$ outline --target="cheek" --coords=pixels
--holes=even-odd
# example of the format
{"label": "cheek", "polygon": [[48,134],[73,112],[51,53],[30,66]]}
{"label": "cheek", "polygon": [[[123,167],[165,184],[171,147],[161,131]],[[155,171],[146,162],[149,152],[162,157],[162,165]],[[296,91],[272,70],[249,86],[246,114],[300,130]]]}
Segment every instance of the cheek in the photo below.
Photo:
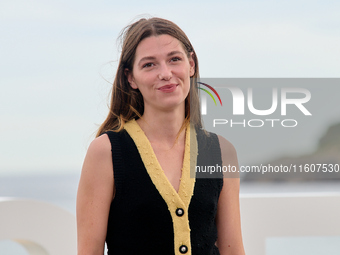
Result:
{"label": "cheek", "polygon": [[138,75],[138,80],[135,80],[139,82],[137,83],[144,86],[147,86],[151,84],[152,84],[153,80],[154,80],[155,74],[151,71],[147,72],[145,72]]}

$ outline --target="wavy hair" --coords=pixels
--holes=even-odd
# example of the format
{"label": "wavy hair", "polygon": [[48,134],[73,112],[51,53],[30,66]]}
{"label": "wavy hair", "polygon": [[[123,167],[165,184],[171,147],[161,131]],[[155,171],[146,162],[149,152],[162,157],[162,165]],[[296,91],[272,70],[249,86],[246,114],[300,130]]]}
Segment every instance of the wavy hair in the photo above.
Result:
{"label": "wavy hair", "polygon": [[[186,53],[189,59],[191,52],[195,65],[195,74],[191,77],[189,94],[185,100],[185,118],[179,134],[190,122],[201,129],[202,125],[200,112],[198,91],[197,86],[197,80],[199,76],[198,60],[193,47],[185,33],[175,24],[168,20],[154,17],[147,19],[143,18],[129,25],[123,29],[119,37],[121,41],[122,49],[115,78],[113,84],[110,106],[110,110],[107,117],[98,129],[97,136],[110,130],[118,132],[122,130],[125,122],[135,118],[137,119],[142,117],[144,110],[144,103],[142,95],[139,91],[134,89],[129,85],[125,70],[132,71],[136,51],[137,47],[142,40],[148,37],[166,34],[175,38],[181,42]],[[191,103],[192,109],[189,108]]]}

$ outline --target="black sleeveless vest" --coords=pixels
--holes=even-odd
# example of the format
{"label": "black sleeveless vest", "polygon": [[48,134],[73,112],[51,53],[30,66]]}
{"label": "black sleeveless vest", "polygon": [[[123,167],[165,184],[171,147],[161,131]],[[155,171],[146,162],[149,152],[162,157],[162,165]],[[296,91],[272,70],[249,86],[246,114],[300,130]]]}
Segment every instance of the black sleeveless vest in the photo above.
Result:
{"label": "black sleeveless vest", "polygon": [[[109,255],[161,255],[190,254],[184,245],[174,248],[174,235],[173,220],[166,203],[152,181],[141,158],[135,143],[127,131],[117,132],[106,132],[111,142],[116,193],[110,208],[106,241]],[[193,255],[206,255],[211,254],[218,255],[219,251],[215,244],[217,237],[217,231],[215,221],[218,200],[223,184],[222,172],[217,178],[197,178],[205,176],[196,176],[194,190],[189,204],[188,215],[190,230],[191,251]],[[211,132],[208,136],[203,130],[197,129],[197,145],[198,149],[197,166],[212,165],[222,165],[220,148],[217,136]],[[177,217],[181,216],[182,211],[176,211]]]}

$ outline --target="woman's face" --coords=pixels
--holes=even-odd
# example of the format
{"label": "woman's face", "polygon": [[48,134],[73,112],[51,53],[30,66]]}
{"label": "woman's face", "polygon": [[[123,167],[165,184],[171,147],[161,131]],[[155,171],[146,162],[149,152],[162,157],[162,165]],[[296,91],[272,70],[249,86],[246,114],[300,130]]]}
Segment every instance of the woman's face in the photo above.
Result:
{"label": "woman's face", "polygon": [[127,71],[128,81],[133,89],[139,89],[144,99],[144,113],[150,109],[167,110],[173,109],[184,106],[185,99],[188,95],[190,87],[190,77],[194,75],[195,69],[195,64],[191,56],[188,58],[187,54],[182,45],[177,39],[169,35],[160,35],[146,38],[141,41],[137,47],[135,55],[135,59],[133,65],[133,71]]}

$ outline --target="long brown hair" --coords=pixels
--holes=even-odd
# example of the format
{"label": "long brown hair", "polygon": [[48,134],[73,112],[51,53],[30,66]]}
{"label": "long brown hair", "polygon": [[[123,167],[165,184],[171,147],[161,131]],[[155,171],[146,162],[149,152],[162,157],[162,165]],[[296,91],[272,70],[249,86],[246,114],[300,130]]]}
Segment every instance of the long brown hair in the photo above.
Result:
{"label": "long brown hair", "polygon": [[[122,42],[122,49],[117,71],[113,84],[109,115],[99,128],[97,135],[98,136],[107,131],[112,130],[117,132],[123,129],[124,123],[132,119],[138,119],[144,114],[144,103],[142,95],[139,90],[132,89],[125,74],[126,69],[132,71],[136,49],[140,42],[147,37],[166,34],[175,38],[181,42],[188,57],[192,53],[192,58],[195,63],[195,74],[191,78],[189,94],[185,100],[185,119],[180,132],[191,122],[198,127],[202,127],[200,112],[198,91],[197,86],[197,80],[199,76],[198,60],[194,49],[185,33],[174,23],[166,19],[154,18],[147,19],[143,18],[124,28],[120,34],[120,38]],[[190,100],[192,107],[190,110]]]}

